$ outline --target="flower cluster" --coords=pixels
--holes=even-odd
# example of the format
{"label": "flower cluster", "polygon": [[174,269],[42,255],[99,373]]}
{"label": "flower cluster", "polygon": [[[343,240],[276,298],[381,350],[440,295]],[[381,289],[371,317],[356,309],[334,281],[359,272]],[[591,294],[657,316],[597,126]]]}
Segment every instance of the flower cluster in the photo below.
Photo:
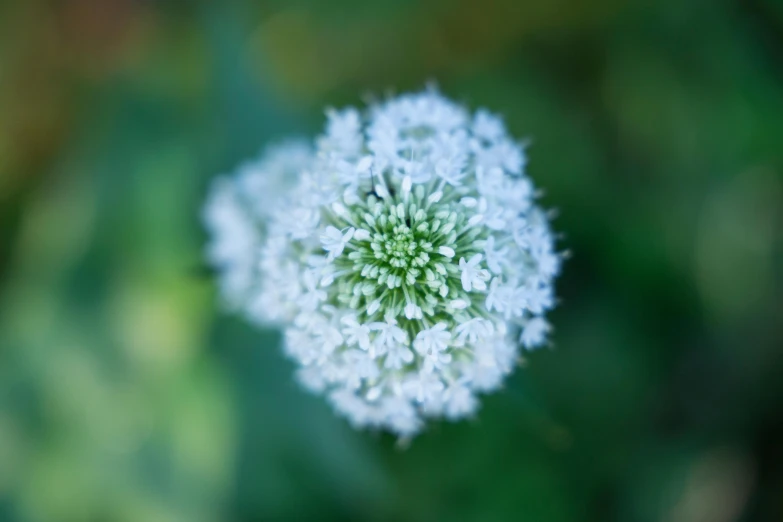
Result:
{"label": "flower cluster", "polygon": [[526,159],[522,145],[509,137],[500,118],[482,109],[473,114],[433,90],[393,98],[362,113],[354,108],[329,111],[326,132],[317,139],[314,150],[299,142],[287,142],[268,149],[260,161],[242,166],[236,175],[215,180],[203,215],[211,236],[208,257],[219,271],[223,297],[258,323],[282,325],[286,353],[299,364],[298,378],[309,389],[323,394],[355,426],[381,427],[406,437],[420,431],[425,417],[464,418],[477,410],[477,393],[496,390],[519,359],[519,344],[529,349],[544,345],[551,327],[543,315],[554,306],[553,282],[563,258],[556,250],[547,214],[535,204],[536,190],[524,171]]}

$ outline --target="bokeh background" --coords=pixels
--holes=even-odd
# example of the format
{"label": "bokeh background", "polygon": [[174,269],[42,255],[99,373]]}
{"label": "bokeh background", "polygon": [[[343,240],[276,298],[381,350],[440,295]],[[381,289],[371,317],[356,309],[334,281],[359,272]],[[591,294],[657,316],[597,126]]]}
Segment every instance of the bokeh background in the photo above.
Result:
{"label": "bokeh background", "polygon": [[[772,0],[557,0],[530,2],[518,0],[174,2],[131,0],[8,0],[0,3],[0,521],[306,521],[606,521],[718,522],[783,520],[783,3]],[[260,331],[220,310],[212,278],[202,259],[205,236],[198,217],[208,182],[282,135],[316,133],[324,122],[324,106],[361,103],[370,96],[419,88],[434,80],[448,96],[503,113],[513,134],[531,138],[529,173],[545,192],[543,204],[558,209],[562,248],[572,253],[559,284],[553,349],[533,353],[500,393],[486,398],[475,422],[434,423],[405,450],[389,435],[354,432],[323,401],[298,389],[274,331]]]}

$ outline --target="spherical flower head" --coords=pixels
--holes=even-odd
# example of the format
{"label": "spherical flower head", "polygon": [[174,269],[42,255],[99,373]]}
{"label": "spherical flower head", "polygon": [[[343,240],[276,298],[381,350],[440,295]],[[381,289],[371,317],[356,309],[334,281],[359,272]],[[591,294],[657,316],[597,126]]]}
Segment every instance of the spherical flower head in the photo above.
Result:
{"label": "spherical flower head", "polygon": [[223,293],[231,301],[240,295],[245,313],[260,322],[278,324],[285,330],[285,353],[299,364],[299,381],[309,389],[326,395],[335,408],[357,427],[379,427],[408,438],[422,429],[425,417],[444,417],[454,420],[473,415],[478,406],[477,393],[495,391],[519,359],[519,346],[530,350],[546,344],[551,327],[544,316],[555,304],[553,283],[562,262],[545,212],[536,205],[534,185],[524,172],[526,157],[522,144],[510,138],[501,119],[483,109],[472,114],[433,90],[393,98],[362,113],[354,108],[329,111],[326,132],[316,140],[315,154],[301,154],[298,169],[286,185],[270,182],[261,190],[251,190],[242,176],[216,182],[205,214],[212,236],[209,257],[222,273]]}

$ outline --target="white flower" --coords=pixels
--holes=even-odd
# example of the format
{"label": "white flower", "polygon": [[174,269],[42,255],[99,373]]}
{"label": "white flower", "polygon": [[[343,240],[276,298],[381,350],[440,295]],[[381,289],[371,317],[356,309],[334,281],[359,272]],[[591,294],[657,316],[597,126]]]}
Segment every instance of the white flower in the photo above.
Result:
{"label": "white flower", "polygon": [[298,369],[296,373],[297,381],[308,390],[314,393],[321,393],[326,389],[327,383],[322,372],[315,366],[306,366]]}
{"label": "white flower", "polygon": [[329,254],[327,259],[331,260],[341,255],[347,243],[350,241],[354,234],[355,230],[353,227],[349,227],[344,233],[333,226],[327,226],[323,233],[321,234],[320,239],[322,246]]}
{"label": "white flower", "polygon": [[520,335],[520,341],[526,348],[531,349],[541,346],[546,342],[546,335],[550,332],[551,328],[550,324],[542,317],[533,317],[526,322]]}
{"label": "white flower", "polygon": [[314,360],[318,355],[318,348],[311,336],[306,330],[291,328],[285,332],[284,341],[284,348],[287,355],[303,363]]}
{"label": "white flower", "polygon": [[344,352],[343,356],[345,361],[352,369],[353,377],[357,378],[356,389],[360,386],[362,381],[367,380],[371,381],[377,378],[380,373],[377,363],[374,360],[367,352],[355,349]]}
{"label": "white flower", "polygon": [[402,344],[407,342],[407,333],[396,324],[398,324],[395,318],[388,313],[384,322],[374,322],[367,325],[370,329],[377,332],[374,340],[373,345],[377,350],[375,353],[381,354],[385,353],[386,349],[391,348],[398,344]]}
{"label": "white flower", "polygon": [[315,311],[318,308],[319,304],[327,299],[327,291],[317,288],[318,280],[313,270],[305,270],[302,274],[302,284],[304,288],[297,301],[298,306],[304,311],[309,312]]}
{"label": "white flower", "polygon": [[372,413],[371,408],[366,402],[356,395],[355,390],[345,387],[340,387],[331,392],[329,396],[330,401],[336,410],[342,413],[349,421],[354,426],[358,428],[365,426],[372,420]]}
{"label": "white flower", "polygon": [[486,269],[481,268],[480,263],[482,259],[482,254],[478,253],[471,257],[469,261],[466,262],[464,257],[460,258],[459,265],[461,272],[461,281],[463,290],[469,292],[474,289],[481,291],[486,289],[486,282],[490,276]]}
{"label": "white flower", "polygon": [[373,159],[371,156],[364,156],[355,164],[342,159],[338,160],[335,166],[339,180],[350,187],[354,187],[363,179],[371,177],[371,170]]}
{"label": "white flower", "polygon": [[422,309],[417,305],[413,303],[408,303],[404,309],[405,317],[408,319],[422,319],[423,315]]}
{"label": "white flower", "polygon": [[525,286],[519,290],[527,308],[534,314],[540,314],[554,305],[551,285],[546,281],[538,277],[534,276],[529,278]]}
{"label": "white flower", "polygon": [[405,344],[399,343],[387,349],[387,351],[384,366],[389,369],[399,370],[404,366],[414,361],[414,353]]}
{"label": "white flower", "polygon": [[499,277],[495,277],[490,283],[489,289],[485,303],[487,309],[503,313],[503,316],[507,321],[513,317],[518,317],[522,316],[527,305],[527,293],[524,287],[518,287],[514,281],[503,283]]}
{"label": "white flower", "polygon": [[354,157],[360,152],[362,147],[361,126],[361,118],[359,112],[353,108],[349,108],[341,111],[331,110],[327,111],[328,121],[326,135],[320,140],[319,144],[320,148],[326,152],[333,152],[347,158]]}
{"label": "white flower", "polygon": [[494,326],[492,322],[486,319],[476,317],[460,324],[456,327],[457,337],[457,341],[462,344],[468,343],[475,344],[481,340],[490,337],[494,332]]}
{"label": "white flower", "polygon": [[448,418],[453,419],[457,419],[471,415],[475,411],[478,406],[478,401],[468,385],[464,382],[458,381],[447,387],[444,392],[445,412]]}
{"label": "white flower", "polygon": [[343,343],[344,339],[337,328],[328,324],[326,324],[319,327],[315,333],[315,337],[317,341],[322,347],[324,352],[328,354],[332,352]]}
{"label": "white flower", "polygon": [[488,142],[494,142],[504,137],[505,133],[505,128],[501,119],[484,109],[478,109],[475,115],[472,129],[475,136]]}
{"label": "white flower", "polygon": [[289,233],[292,239],[304,239],[310,236],[316,229],[320,221],[320,214],[314,209],[303,207],[299,207],[288,211],[283,225],[283,231]]}
{"label": "white flower", "polygon": [[403,389],[407,396],[419,403],[425,403],[438,400],[445,387],[442,381],[435,373],[426,371],[421,371],[412,375],[403,383]]}
{"label": "white flower", "polygon": [[514,175],[521,175],[526,161],[524,153],[521,147],[509,139],[502,138],[487,147],[477,146],[474,145],[474,151],[478,165],[487,170],[499,167],[508,173]]}
{"label": "white flower", "polygon": [[386,429],[408,438],[423,429],[425,417],[444,417],[455,420],[474,414],[480,404],[476,394],[495,390],[515,367],[521,343],[528,350],[546,344],[551,327],[543,315],[555,305],[554,282],[562,261],[545,211],[536,205],[534,184],[524,173],[524,148],[508,134],[501,118],[481,109],[472,116],[466,109],[431,90],[392,98],[363,112],[353,108],[329,111],[325,133],[315,140],[315,151],[300,142],[269,148],[260,159],[241,165],[234,177],[222,177],[213,184],[202,216],[211,238],[206,255],[218,273],[222,298],[257,322],[284,327],[284,352],[298,364],[297,378],[305,388],[328,397],[330,403],[355,426]]}
{"label": "white flower", "polygon": [[370,346],[370,335],[371,331],[369,326],[361,324],[358,322],[356,314],[350,314],[343,317],[340,322],[344,325],[342,331],[348,345],[357,345],[364,350],[369,350]]}
{"label": "white flower", "polygon": [[424,371],[430,371],[434,368],[440,368],[451,361],[451,354],[445,353],[449,345],[451,338],[451,333],[447,331],[448,325],[444,322],[440,322],[430,328],[423,330],[417,335],[413,343],[414,348],[424,359]]}
{"label": "white flower", "polygon": [[396,396],[386,396],[381,403],[382,417],[391,429],[403,437],[408,437],[416,434],[421,428],[422,422],[418,415],[416,410],[411,403],[402,397]]}
{"label": "white flower", "polygon": [[437,176],[445,182],[454,186],[459,186],[468,173],[466,168],[468,157],[467,151],[469,147],[466,131],[459,131],[452,134],[441,133],[436,135],[430,142],[431,152],[431,161],[434,166],[434,170]]}
{"label": "white flower", "polygon": [[409,178],[412,183],[426,183],[431,179],[431,175],[429,166],[420,162],[401,158],[396,163],[401,166],[397,169],[403,178]]}
{"label": "white flower", "polygon": [[492,272],[496,274],[502,273],[503,269],[503,265],[507,260],[509,251],[508,247],[503,247],[499,249],[495,249],[495,236],[490,236],[487,240],[484,249],[484,254],[486,258],[487,265]]}

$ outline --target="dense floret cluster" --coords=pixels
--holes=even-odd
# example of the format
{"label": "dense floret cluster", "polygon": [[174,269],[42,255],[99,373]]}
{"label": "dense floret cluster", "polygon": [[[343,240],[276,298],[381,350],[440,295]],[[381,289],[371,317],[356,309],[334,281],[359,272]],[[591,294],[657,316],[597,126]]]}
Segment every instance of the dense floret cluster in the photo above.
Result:
{"label": "dense floret cluster", "polygon": [[433,90],[393,98],[362,113],[354,108],[329,111],[327,129],[311,149],[306,142],[285,142],[267,149],[259,161],[241,166],[235,175],[215,180],[203,214],[211,238],[207,257],[218,270],[224,300],[260,323],[284,327],[285,352],[299,364],[298,378],[306,388],[323,394],[355,426],[381,427],[406,437],[419,432],[426,417],[464,418],[474,413],[478,405],[476,394],[497,389],[519,358],[519,345],[529,349],[544,345],[551,327],[543,315],[554,306],[553,280],[559,272],[562,256],[557,252],[546,212],[536,205],[534,184],[524,173],[526,158],[523,146],[509,137],[501,119],[483,109],[472,114]]}

